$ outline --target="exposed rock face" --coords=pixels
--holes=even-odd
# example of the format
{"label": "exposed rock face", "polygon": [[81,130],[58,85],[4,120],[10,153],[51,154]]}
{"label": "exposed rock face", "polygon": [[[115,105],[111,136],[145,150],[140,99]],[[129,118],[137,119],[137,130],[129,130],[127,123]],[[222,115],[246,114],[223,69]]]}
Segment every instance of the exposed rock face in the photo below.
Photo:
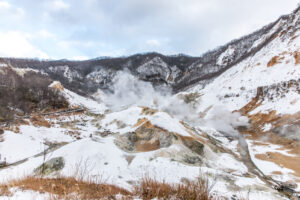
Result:
{"label": "exposed rock face", "polygon": [[193,140],[185,140],[183,141],[184,145],[185,145],[194,152],[200,155],[204,155],[203,154],[204,145],[197,141]]}
{"label": "exposed rock face", "polygon": [[168,79],[171,73],[171,71],[166,63],[159,57],[154,57],[154,58],[147,62],[137,68],[138,75],[144,80],[146,80],[148,79],[153,82],[155,81],[160,82],[160,81],[168,83]]}
{"label": "exposed rock face", "polygon": [[101,137],[106,137],[113,134],[114,133],[108,130],[105,130],[101,132],[96,132],[97,135],[101,135]]}
{"label": "exposed rock face", "polygon": [[204,144],[198,141],[191,137],[184,137],[179,135],[175,133],[170,132],[159,127],[152,125],[151,122],[145,119],[141,119],[138,124],[144,123],[138,127],[135,131],[120,135],[116,139],[114,143],[122,149],[128,152],[141,152],[158,150],[163,148],[167,148],[174,144],[181,146],[182,150],[179,152],[169,152],[168,156],[174,160],[185,163],[189,165],[199,165],[203,164],[201,157],[205,156],[204,155]]}
{"label": "exposed rock face", "polygon": [[64,168],[65,164],[64,158],[62,157],[56,157],[58,158],[53,158],[43,164],[34,170],[35,173],[39,175],[48,175],[57,172],[62,169]]}
{"label": "exposed rock face", "polygon": [[161,148],[168,147],[174,142],[172,141],[177,139],[177,138],[174,134],[160,128],[152,125],[150,122],[147,122],[138,128],[133,132],[129,132],[123,135],[119,136],[117,140],[116,139],[116,144],[122,149],[126,150],[127,151],[141,151],[141,152],[145,151],[149,151],[156,150]]}
{"label": "exposed rock face", "polygon": [[183,159],[183,163],[184,161],[185,163],[193,165],[198,164],[202,164],[201,158],[198,156],[188,155],[186,154]]}

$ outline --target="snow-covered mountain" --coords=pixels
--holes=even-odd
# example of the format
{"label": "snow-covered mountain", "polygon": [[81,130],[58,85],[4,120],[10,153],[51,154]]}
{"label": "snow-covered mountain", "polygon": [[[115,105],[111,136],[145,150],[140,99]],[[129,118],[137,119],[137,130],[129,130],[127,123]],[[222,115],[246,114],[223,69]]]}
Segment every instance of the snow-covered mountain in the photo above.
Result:
{"label": "snow-covered mountain", "polygon": [[[69,177],[80,174],[83,181],[99,181],[99,176],[104,182],[126,189],[128,199],[146,199],[138,193],[133,193],[145,176],[170,184],[188,184],[200,176],[205,177],[210,188],[209,197],[219,199],[298,199],[300,190],[300,134],[299,130],[300,92],[299,88],[300,72],[300,7],[292,13],[281,17],[276,21],[251,34],[231,42],[199,57],[191,57],[183,55],[173,56],[166,56],[156,53],[141,54],[119,58],[104,58],[78,62],[65,60],[57,61],[45,61],[5,58],[0,59],[0,98],[2,98],[0,112],[0,195],[0,199],[24,199],[29,198],[46,199],[50,197],[71,198],[69,193],[62,197],[56,190],[46,191],[42,189],[45,185],[35,188],[17,184],[20,177],[31,176],[46,178]],[[126,198],[122,195],[107,198]],[[13,112],[8,116],[2,113]]]}

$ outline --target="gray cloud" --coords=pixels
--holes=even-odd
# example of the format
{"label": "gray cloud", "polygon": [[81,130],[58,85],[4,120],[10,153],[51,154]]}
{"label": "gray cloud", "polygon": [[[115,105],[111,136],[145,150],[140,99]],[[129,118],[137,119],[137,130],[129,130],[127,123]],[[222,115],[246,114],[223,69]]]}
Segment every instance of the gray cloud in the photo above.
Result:
{"label": "gray cloud", "polygon": [[[209,0],[142,0],[87,0],[83,1],[75,0],[13,0],[9,1],[0,0],[0,13],[6,17],[0,18],[0,33],[6,33],[10,31],[18,32],[22,35],[28,35],[25,39],[37,49],[45,53],[52,58],[69,58],[81,56],[89,57],[126,55],[146,51],[157,51],[167,54],[185,53],[196,56],[200,55],[205,51],[216,47],[236,38],[249,33],[277,19],[280,15],[290,13],[296,6],[299,0]],[[47,35],[52,37],[41,37],[42,32]],[[6,2],[10,7],[5,6]]]}

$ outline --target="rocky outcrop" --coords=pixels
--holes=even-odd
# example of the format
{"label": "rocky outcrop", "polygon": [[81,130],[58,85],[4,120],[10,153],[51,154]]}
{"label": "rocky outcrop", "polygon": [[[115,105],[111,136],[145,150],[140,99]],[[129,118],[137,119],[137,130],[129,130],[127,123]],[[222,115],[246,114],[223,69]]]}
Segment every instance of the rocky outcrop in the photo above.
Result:
{"label": "rocky outcrop", "polygon": [[38,175],[47,175],[58,172],[58,171],[63,169],[65,165],[65,162],[63,157],[56,157],[58,158],[53,158],[48,161],[47,161],[34,170],[34,173]]}
{"label": "rocky outcrop", "polygon": [[116,139],[115,143],[122,149],[126,151],[133,152],[140,152],[157,150],[158,149],[168,147],[173,143],[173,141],[179,139],[174,135],[175,134],[156,126],[154,126],[148,121],[147,121],[133,132],[129,132],[123,135],[121,135]]}

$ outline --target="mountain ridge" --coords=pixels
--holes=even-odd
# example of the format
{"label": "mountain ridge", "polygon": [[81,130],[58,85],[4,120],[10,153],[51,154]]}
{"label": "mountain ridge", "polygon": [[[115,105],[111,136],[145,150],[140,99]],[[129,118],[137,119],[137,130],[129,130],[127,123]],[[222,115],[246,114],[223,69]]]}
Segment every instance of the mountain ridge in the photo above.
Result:
{"label": "mountain ridge", "polygon": [[[278,25],[278,22],[285,23],[299,12],[300,6],[290,14],[279,17],[276,21],[271,23],[252,33],[237,39],[232,40],[226,44],[209,51],[198,57],[193,57],[184,55],[172,56],[166,56],[156,52],[151,52],[144,54],[136,54],[125,57],[94,59],[83,61],[55,60],[48,61],[29,59],[1,58],[13,66],[23,68],[32,68],[37,69],[49,74],[53,79],[57,79],[63,83],[68,89],[87,95],[96,92],[97,88],[105,89],[109,88],[110,79],[115,75],[117,71],[128,68],[131,73],[136,76],[142,76],[142,80],[148,81],[160,85],[167,85],[171,87],[174,92],[178,92],[198,83],[204,85],[225,71],[248,57],[252,56],[271,41],[278,33],[282,31],[282,25]],[[160,58],[160,61],[155,64],[150,62],[147,67],[159,68],[163,69],[165,64],[168,76],[162,75],[160,71],[146,72],[136,72],[140,66],[145,64],[155,57]],[[232,55],[224,59],[225,64],[217,60],[229,47],[233,49]],[[101,73],[97,82],[86,77],[91,73],[97,73],[100,69]],[[70,80],[71,77],[61,75],[61,71],[70,71],[70,76],[74,75],[75,80]],[[62,68],[59,70],[49,70],[50,67],[55,68]],[[257,41],[264,37],[263,41],[259,42]]]}

